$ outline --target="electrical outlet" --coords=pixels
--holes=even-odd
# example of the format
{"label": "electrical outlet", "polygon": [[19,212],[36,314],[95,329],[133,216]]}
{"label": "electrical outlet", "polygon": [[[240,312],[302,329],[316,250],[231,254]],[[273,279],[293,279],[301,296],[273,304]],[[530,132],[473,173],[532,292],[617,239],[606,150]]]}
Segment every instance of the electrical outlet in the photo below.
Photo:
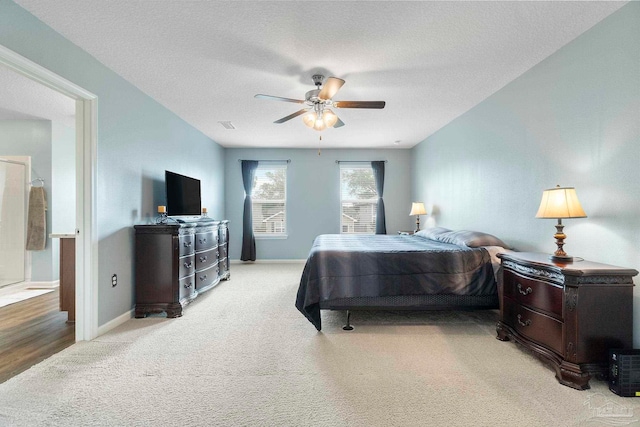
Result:
{"label": "electrical outlet", "polygon": [[111,279],[112,287],[115,287],[117,284],[117,275],[115,274],[113,274]]}

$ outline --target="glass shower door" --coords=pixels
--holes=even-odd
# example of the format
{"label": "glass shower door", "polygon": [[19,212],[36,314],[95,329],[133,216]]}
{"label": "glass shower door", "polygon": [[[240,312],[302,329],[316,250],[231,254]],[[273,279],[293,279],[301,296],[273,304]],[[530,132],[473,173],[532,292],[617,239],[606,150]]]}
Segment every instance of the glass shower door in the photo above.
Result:
{"label": "glass shower door", "polygon": [[7,285],[24,281],[25,261],[25,229],[26,213],[25,209],[26,193],[26,169],[25,164],[0,158],[0,288]]}

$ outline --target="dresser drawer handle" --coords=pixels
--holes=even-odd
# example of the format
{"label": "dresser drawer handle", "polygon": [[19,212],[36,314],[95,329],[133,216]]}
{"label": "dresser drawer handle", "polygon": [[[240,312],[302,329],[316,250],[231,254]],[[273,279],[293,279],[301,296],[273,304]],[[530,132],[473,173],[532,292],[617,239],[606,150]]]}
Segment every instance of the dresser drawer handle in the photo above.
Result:
{"label": "dresser drawer handle", "polygon": [[199,277],[201,281],[202,281],[206,280],[207,276],[208,275],[203,275],[205,276],[201,276]]}
{"label": "dresser drawer handle", "polygon": [[517,320],[520,325],[524,327],[532,325],[531,324],[531,320],[529,319],[528,319],[524,322],[521,321],[522,317],[519,313],[517,316]]}
{"label": "dresser drawer handle", "polygon": [[193,242],[184,242],[184,247],[191,247],[192,243]]}
{"label": "dresser drawer handle", "polygon": [[199,239],[199,242],[202,244],[206,243],[207,239],[205,238],[201,239]]}
{"label": "dresser drawer handle", "polygon": [[183,264],[185,268],[191,268],[192,266],[192,262],[186,262]]}
{"label": "dresser drawer handle", "polygon": [[527,295],[532,293],[532,288],[530,287],[528,287],[524,290],[522,290],[522,286],[519,282],[517,285],[517,286],[519,293],[526,296]]}
{"label": "dresser drawer handle", "polygon": [[200,256],[199,258],[200,262],[203,262],[207,260],[207,256]]}
{"label": "dresser drawer handle", "polygon": [[184,287],[188,289],[189,288],[191,288],[192,284],[190,281],[188,284],[184,284]]}

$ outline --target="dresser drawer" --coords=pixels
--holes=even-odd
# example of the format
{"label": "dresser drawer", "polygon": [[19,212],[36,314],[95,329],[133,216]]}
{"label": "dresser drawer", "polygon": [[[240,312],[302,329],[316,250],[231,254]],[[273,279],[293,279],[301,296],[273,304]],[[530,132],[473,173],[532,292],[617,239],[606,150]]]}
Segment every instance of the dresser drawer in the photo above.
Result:
{"label": "dresser drawer", "polygon": [[551,349],[563,356],[562,333],[563,323],[552,317],[531,310],[519,304],[515,301],[509,298],[504,298],[504,317],[503,321],[515,329],[518,333]]}
{"label": "dresser drawer", "polygon": [[203,233],[198,233],[195,235],[196,245],[195,251],[201,251],[209,249],[218,245],[218,235],[217,231],[210,231]]}
{"label": "dresser drawer", "polygon": [[196,272],[195,276],[196,288],[199,290],[207,287],[218,280],[218,268],[217,263],[204,270]]}
{"label": "dresser drawer", "polygon": [[194,234],[183,234],[185,235],[180,235],[178,240],[179,242],[179,246],[178,250],[179,252],[179,256],[182,256],[194,253]]}
{"label": "dresser drawer", "polygon": [[195,275],[191,275],[183,278],[179,280],[179,290],[180,300],[190,297],[191,294],[194,293],[195,287]]}
{"label": "dresser drawer", "polygon": [[540,309],[561,319],[563,315],[563,288],[559,286],[543,281],[526,278],[516,274],[506,269],[503,274],[504,284],[504,294],[507,296],[520,303],[536,309]]}
{"label": "dresser drawer", "polygon": [[227,242],[228,240],[228,229],[226,225],[221,225],[219,229],[219,242],[222,243]]}
{"label": "dresser drawer", "polygon": [[196,270],[200,271],[205,269],[216,263],[218,259],[218,247],[205,251],[196,253],[195,257],[196,263]]}
{"label": "dresser drawer", "polygon": [[228,255],[228,251],[227,247],[228,247],[227,243],[226,243],[219,245],[219,257],[222,258],[226,258]]}
{"label": "dresser drawer", "polygon": [[191,254],[186,256],[180,257],[178,261],[180,266],[178,266],[179,272],[178,277],[181,278],[185,277],[194,273],[196,265],[195,262],[195,254]]}
{"label": "dresser drawer", "polygon": [[220,275],[224,275],[229,270],[228,265],[228,258],[223,258],[221,259],[220,259],[218,264],[219,268]]}

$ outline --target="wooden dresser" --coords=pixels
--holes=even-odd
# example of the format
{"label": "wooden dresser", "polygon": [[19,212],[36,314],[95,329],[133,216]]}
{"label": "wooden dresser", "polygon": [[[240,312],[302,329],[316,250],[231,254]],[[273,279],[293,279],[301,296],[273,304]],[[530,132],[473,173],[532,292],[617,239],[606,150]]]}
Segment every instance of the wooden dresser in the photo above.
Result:
{"label": "wooden dresser", "polygon": [[560,263],[551,261],[546,253],[500,253],[501,265],[499,280],[500,306],[500,319],[497,326],[497,339],[505,341],[510,339],[518,342],[555,367],[557,381],[567,386],[582,390],[589,388],[589,381],[592,375],[605,375],[607,371],[608,350],[612,348],[632,348],[633,308],[633,277],[638,274],[637,270],[586,261],[578,261],[571,263]]}
{"label": "wooden dresser", "polygon": [[[226,256],[221,260],[220,243],[220,221],[205,219],[196,222],[155,225],[135,225],[135,293],[136,297],[135,318],[141,318],[150,313],[166,312],[168,318],[182,316],[184,307],[200,294],[212,288],[222,280],[229,278],[229,270]],[[224,268],[220,269],[221,261]]]}

